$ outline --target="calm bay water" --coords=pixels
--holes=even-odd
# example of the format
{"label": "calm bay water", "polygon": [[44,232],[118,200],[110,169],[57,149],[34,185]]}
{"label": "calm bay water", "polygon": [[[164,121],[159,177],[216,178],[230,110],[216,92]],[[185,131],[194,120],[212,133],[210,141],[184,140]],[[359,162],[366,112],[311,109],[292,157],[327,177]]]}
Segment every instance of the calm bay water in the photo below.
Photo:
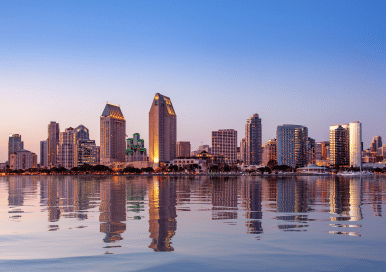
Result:
{"label": "calm bay water", "polygon": [[362,271],[367,270],[382,271],[386,269],[386,177],[351,178],[323,177],[290,177],[286,178],[246,177],[219,178],[203,177],[131,177],[55,176],[51,177],[35,176],[0,177],[0,270],[12,271],[52,269],[75,270],[130,270],[157,271],[166,269],[176,271],[217,271],[253,270],[332,271]]}

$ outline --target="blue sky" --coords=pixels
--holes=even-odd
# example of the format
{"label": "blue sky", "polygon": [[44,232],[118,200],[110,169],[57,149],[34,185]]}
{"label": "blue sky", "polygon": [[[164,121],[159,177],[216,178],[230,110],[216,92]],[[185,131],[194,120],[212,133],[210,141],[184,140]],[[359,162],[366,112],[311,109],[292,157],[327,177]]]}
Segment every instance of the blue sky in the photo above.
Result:
{"label": "blue sky", "polygon": [[107,101],[120,105],[127,122],[127,134],[140,133],[148,144],[148,112],[156,92],[170,96],[178,117],[178,140],[191,141],[193,149],[201,143],[210,144],[212,130],[231,128],[237,129],[239,141],[243,136],[246,119],[256,112],[261,116],[263,127],[263,141],[274,138],[277,125],[288,123],[308,126],[310,136],[319,141],[328,140],[329,125],[360,120],[363,125],[363,138],[366,149],[374,135],[386,136],[385,111],[386,91],[386,34],[386,4],[382,1],[240,1],[0,1],[0,161],[6,159],[8,134],[21,133],[26,148],[38,154],[39,141],[47,138],[47,126],[50,121],[58,121],[62,130],[82,124],[90,129],[91,137],[99,142],[99,117]]}

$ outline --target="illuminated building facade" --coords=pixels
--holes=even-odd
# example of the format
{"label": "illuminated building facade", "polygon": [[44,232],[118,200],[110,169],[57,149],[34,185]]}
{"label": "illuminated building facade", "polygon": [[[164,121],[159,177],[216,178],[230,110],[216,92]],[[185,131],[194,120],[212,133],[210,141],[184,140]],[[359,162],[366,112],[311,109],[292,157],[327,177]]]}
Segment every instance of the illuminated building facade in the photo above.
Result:
{"label": "illuminated building facade", "polygon": [[84,126],[83,125],[79,125],[76,129],[75,127],[75,137],[76,141],[79,139],[89,139],[89,130]]}
{"label": "illuminated building facade", "polygon": [[222,129],[217,131],[212,131],[212,152],[215,157],[220,160],[226,163],[237,163],[237,131],[233,129]]}
{"label": "illuminated building facade", "polygon": [[115,162],[125,162],[125,148],[126,122],[124,117],[119,106],[107,103],[103,112],[100,118],[100,150],[101,164],[107,164]]}
{"label": "illuminated building facade", "polygon": [[59,128],[59,124],[53,121],[52,120],[48,126],[48,154],[47,152],[48,165],[52,166],[56,166],[58,161],[57,158],[57,153],[59,141],[59,136],[60,132]]}
{"label": "illuminated building facade", "polygon": [[262,131],[261,120],[258,114],[254,114],[249,118],[247,119],[247,123],[245,127],[245,141],[246,145],[245,152],[245,160],[244,164],[249,165],[258,165],[262,163]]}
{"label": "illuminated building facade", "polygon": [[74,167],[76,167],[80,166],[84,164],[94,165],[98,165],[99,163],[99,148],[100,147],[96,146],[95,140],[83,139],[78,139],[75,146],[75,163]]}
{"label": "illuminated building facade", "polygon": [[144,140],[140,138],[140,134],[139,133],[135,133],[132,138],[129,138],[125,141],[127,141],[127,145],[126,154],[127,155],[126,160],[128,162],[147,161],[147,151],[145,147],[144,146]]}
{"label": "illuminated building facade", "polygon": [[303,166],[307,164],[307,147],[308,131],[307,127],[296,125],[285,124],[277,127],[277,161],[278,165],[287,165],[293,167]]}
{"label": "illuminated building facade", "polygon": [[186,158],[190,157],[190,155],[191,145],[189,141],[181,141],[177,142],[177,158]]}
{"label": "illuminated building facade", "polygon": [[65,128],[65,132],[61,132],[59,137],[58,152],[58,165],[67,169],[70,169],[74,167],[75,157],[74,148],[75,150],[75,130],[71,127],[66,129]]}
{"label": "illuminated building facade", "polygon": [[349,154],[350,162],[350,166],[355,167],[361,167],[362,163],[362,127],[360,121],[357,121],[349,123],[349,148],[350,156]]}
{"label": "illuminated building facade", "polygon": [[9,136],[8,151],[8,163],[10,163],[10,158],[11,154],[12,154],[17,151],[21,150],[24,148],[24,144],[21,140],[21,135],[17,134],[12,134]]}
{"label": "illuminated building facade", "polygon": [[346,123],[342,125],[336,125],[330,126],[330,164],[333,166],[345,166],[349,165],[349,127]]}
{"label": "illuminated building facade", "polygon": [[48,140],[45,140],[40,142],[40,167],[47,167],[48,165],[48,156],[47,158],[48,152]]}
{"label": "illuminated building facade", "polygon": [[37,158],[36,154],[24,149],[15,152],[11,154],[10,159],[10,169],[15,170],[24,170],[37,167]]}
{"label": "illuminated building facade", "polygon": [[328,141],[323,141],[321,142],[317,142],[315,145],[315,158],[317,161],[324,160],[329,160],[330,156],[329,148],[330,146],[330,142]]}
{"label": "illuminated building facade", "polygon": [[314,164],[316,163],[315,154],[315,139],[308,137],[307,142],[307,163],[310,164]]}
{"label": "illuminated building facade", "polygon": [[276,139],[271,139],[269,140],[268,140],[264,147],[263,152],[263,165],[268,165],[268,163],[270,160],[277,161],[277,143]]}
{"label": "illuminated building facade", "polygon": [[170,98],[162,95],[158,93],[156,94],[149,112],[149,152],[150,162],[157,164],[160,162],[168,162],[176,158],[177,121],[177,117],[172,104]]}

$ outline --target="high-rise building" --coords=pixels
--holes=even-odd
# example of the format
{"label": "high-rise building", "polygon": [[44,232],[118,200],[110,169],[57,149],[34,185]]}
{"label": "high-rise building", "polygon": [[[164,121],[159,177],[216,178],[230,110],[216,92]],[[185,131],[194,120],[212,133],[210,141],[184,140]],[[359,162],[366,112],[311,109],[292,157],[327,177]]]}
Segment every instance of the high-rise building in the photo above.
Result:
{"label": "high-rise building", "polygon": [[65,129],[65,132],[60,132],[58,150],[58,165],[67,169],[72,169],[75,165],[75,130],[71,127]]}
{"label": "high-rise building", "polygon": [[212,131],[212,154],[217,157],[217,159],[225,162],[226,163],[237,163],[237,131],[233,129],[221,129],[217,131]]}
{"label": "high-rise building", "polygon": [[191,145],[189,141],[181,141],[177,142],[177,158],[185,158],[190,157],[190,155]]}
{"label": "high-rise building", "polygon": [[268,140],[264,147],[263,152],[263,163],[264,165],[268,165],[268,162],[272,160],[275,161],[277,161],[277,143],[276,139],[271,139],[269,140]]}
{"label": "high-rise building", "polygon": [[160,162],[168,162],[176,158],[177,121],[177,117],[172,104],[170,98],[160,94],[156,92],[151,108],[149,112],[149,152],[150,162],[157,164]]}
{"label": "high-rise building", "polygon": [[261,120],[258,114],[253,114],[247,121],[245,128],[245,140],[246,144],[245,155],[245,163],[243,164],[250,165],[258,165],[262,163],[262,131]]}
{"label": "high-rise building", "polygon": [[314,164],[316,163],[315,154],[315,139],[308,137],[307,142],[307,163],[310,164]]}
{"label": "high-rise building", "polygon": [[40,141],[40,167],[47,167],[48,165],[48,140],[44,140],[46,141]]}
{"label": "high-rise building", "polygon": [[349,165],[349,127],[346,123],[342,125],[336,125],[330,126],[330,164],[333,166],[345,166]]}
{"label": "high-rise building", "polygon": [[126,122],[124,117],[119,106],[107,103],[103,112],[100,118],[100,150],[101,164],[107,164],[115,162],[125,162],[125,150]]}
{"label": "high-rise building", "polygon": [[57,157],[57,152],[59,141],[59,136],[60,132],[59,127],[59,123],[57,123],[53,121],[52,120],[48,126],[48,150],[47,154],[48,161],[48,165],[55,166],[56,166],[58,162]]}
{"label": "high-rise building", "polygon": [[245,164],[246,162],[246,140],[244,137],[240,142],[240,159],[239,159],[242,164]]}
{"label": "high-rise building", "polygon": [[80,125],[76,128],[75,129],[75,140],[77,141],[79,139],[87,139],[85,140],[89,139],[89,131],[85,126],[81,125]]}
{"label": "high-rise building", "polygon": [[37,167],[37,158],[36,154],[24,149],[21,149],[11,154],[9,164],[10,162],[10,169],[15,170],[24,170]]}
{"label": "high-rise building", "polygon": [[277,161],[278,165],[287,165],[292,167],[303,166],[307,164],[307,147],[308,131],[307,127],[296,125],[285,124],[277,127]]}
{"label": "high-rise building", "polygon": [[315,145],[315,158],[317,161],[324,160],[329,160],[329,150],[330,142],[328,141],[323,141],[321,142],[317,142]]}
{"label": "high-rise building", "polygon": [[361,167],[362,163],[362,126],[360,122],[357,121],[349,123],[349,135],[350,137],[349,142],[350,162],[350,166],[355,167]]}
{"label": "high-rise building", "polygon": [[84,164],[95,165],[99,164],[99,147],[95,145],[95,140],[83,139],[78,139],[75,145],[75,149],[74,154],[75,158],[74,167],[78,167]]}
{"label": "high-rise building", "polygon": [[134,133],[132,138],[128,138],[127,141],[127,145],[126,154],[127,156],[126,161],[128,162],[147,161],[147,151],[145,147],[144,146],[144,140],[140,138],[140,134],[138,133]]}
{"label": "high-rise building", "polygon": [[21,135],[17,134],[11,134],[10,136],[9,134],[8,152],[8,164],[10,164],[10,155],[17,151],[21,150],[24,148],[24,144],[21,140]]}
{"label": "high-rise building", "polygon": [[377,151],[378,148],[382,147],[382,140],[381,136],[375,136],[372,141],[370,145],[370,150],[373,152]]}

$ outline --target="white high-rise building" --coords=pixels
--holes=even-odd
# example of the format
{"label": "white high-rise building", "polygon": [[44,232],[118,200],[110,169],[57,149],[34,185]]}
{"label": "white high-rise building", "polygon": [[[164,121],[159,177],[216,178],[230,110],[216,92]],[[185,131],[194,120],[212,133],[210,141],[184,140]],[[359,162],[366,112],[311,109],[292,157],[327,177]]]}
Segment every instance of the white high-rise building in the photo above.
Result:
{"label": "white high-rise building", "polygon": [[350,162],[350,166],[355,167],[361,167],[362,161],[362,127],[360,121],[357,121],[349,123],[349,142]]}

